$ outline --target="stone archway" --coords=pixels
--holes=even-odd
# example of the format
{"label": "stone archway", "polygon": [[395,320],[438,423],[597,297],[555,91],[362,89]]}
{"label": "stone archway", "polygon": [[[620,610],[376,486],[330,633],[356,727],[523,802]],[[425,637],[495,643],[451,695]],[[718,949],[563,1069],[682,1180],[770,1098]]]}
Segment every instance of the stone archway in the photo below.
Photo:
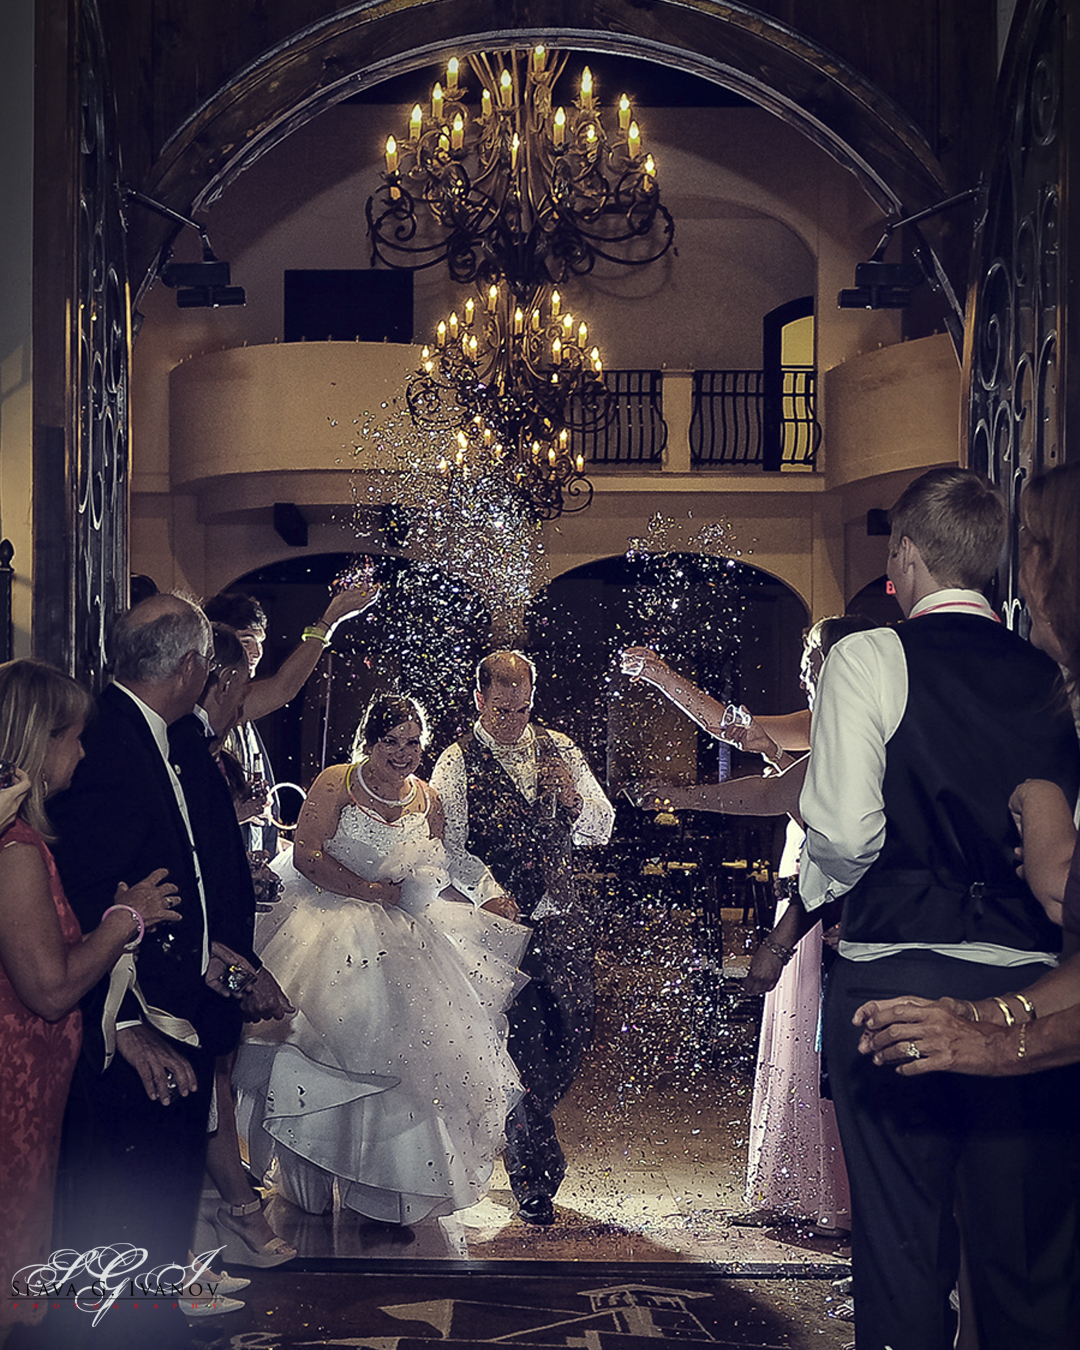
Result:
{"label": "stone archway", "polygon": [[[734,5],[719,6],[662,0],[644,7],[635,0],[585,4],[578,0],[541,0],[511,5],[495,0],[379,0],[303,28],[234,74],[170,136],[142,186],[160,201],[187,214],[209,206],[246,167],[276,143],[335,103],[387,78],[430,64],[449,48],[464,52],[538,42],[647,59],[731,88],[793,125],[850,171],[887,216],[919,211],[945,196],[946,174],[917,125],[890,99],[857,70],[804,35],[756,10]],[[149,226],[135,244],[136,271],[152,267],[154,233]]]}

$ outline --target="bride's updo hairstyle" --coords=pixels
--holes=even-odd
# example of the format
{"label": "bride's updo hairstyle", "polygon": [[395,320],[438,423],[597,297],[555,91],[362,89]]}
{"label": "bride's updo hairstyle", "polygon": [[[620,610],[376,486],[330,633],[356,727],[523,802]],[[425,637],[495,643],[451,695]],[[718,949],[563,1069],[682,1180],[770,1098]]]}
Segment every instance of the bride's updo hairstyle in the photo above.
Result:
{"label": "bride's updo hairstyle", "polygon": [[396,727],[408,721],[414,721],[419,725],[421,746],[427,748],[430,734],[426,715],[420,704],[411,698],[396,694],[383,693],[375,695],[370,702],[358,727],[353,742],[351,756],[353,762],[359,762],[374,744]]}

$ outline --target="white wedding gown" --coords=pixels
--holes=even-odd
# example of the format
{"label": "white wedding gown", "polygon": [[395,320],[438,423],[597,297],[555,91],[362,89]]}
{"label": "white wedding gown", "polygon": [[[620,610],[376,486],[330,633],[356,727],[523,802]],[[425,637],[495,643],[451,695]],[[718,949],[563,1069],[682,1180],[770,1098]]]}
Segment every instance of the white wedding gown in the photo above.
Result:
{"label": "white wedding gown", "polygon": [[259,916],[255,948],[298,1011],[292,1021],[259,1023],[249,1030],[237,1058],[238,1125],[248,1142],[252,1171],[263,1177],[272,1167],[277,1186],[304,1209],[318,1214],[331,1205],[333,1179],[338,1178],[342,1203],[373,1219],[403,1224],[469,1207],[483,1197],[504,1138],[505,1117],[523,1093],[506,1048],[506,1008],[528,979],[516,969],[531,930],[461,903],[437,898],[450,882],[444,845],[430,837],[426,813],[413,811],[392,824],[351,803],[342,809],[338,830],[324,847],[329,855],[365,880],[403,879],[399,906],[390,908],[320,890],[296,870],[285,853],[274,864],[286,887],[272,911]]}

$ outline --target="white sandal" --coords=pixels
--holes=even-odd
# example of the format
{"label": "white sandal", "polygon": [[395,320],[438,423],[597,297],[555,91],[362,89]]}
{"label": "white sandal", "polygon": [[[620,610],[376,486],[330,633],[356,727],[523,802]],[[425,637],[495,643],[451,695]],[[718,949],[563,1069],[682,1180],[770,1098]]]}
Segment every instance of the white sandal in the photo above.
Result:
{"label": "white sandal", "polygon": [[262,1210],[263,1201],[255,1197],[250,1203],[239,1205],[223,1205],[218,1208],[216,1222],[219,1232],[223,1229],[228,1236],[226,1240],[227,1259],[242,1265],[258,1268],[274,1268],[296,1257],[298,1251],[286,1243],[281,1237],[275,1236],[259,1248],[255,1246],[235,1221]]}

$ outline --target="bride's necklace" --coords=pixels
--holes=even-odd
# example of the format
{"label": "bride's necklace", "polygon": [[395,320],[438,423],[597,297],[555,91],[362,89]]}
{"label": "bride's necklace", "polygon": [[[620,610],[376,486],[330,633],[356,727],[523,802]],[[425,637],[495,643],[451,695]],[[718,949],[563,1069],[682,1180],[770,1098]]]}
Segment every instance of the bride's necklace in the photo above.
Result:
{"label": "bride's necklace", "polygon": [[391,799],[383,797],[373,791],[365,779],[362,766],[357,765],[357,774],[360,785],[371,799],[389,807],[405,807],[413,801],[418,791],[417,781],[410,774],[411,789],[406,797],[399,799]]}

